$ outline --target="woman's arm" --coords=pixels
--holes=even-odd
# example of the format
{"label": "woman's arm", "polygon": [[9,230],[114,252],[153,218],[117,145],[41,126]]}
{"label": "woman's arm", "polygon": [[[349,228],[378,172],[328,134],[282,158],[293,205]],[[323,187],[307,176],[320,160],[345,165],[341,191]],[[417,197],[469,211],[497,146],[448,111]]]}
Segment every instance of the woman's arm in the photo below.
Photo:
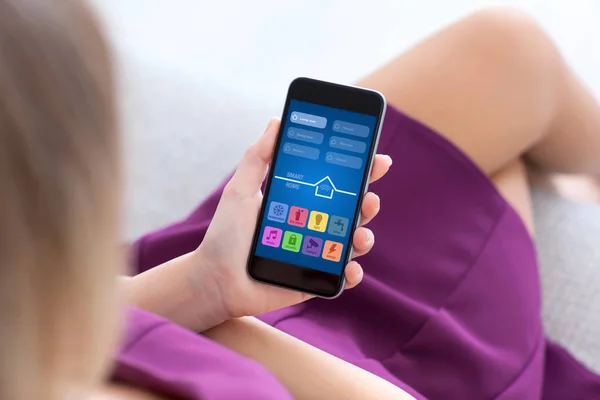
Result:
{"label": "woman's arm", "polygon": [[272,373],[290,392],[298,400],[360,399],[375,398],[381,400],[392,399],[396,400],[415,399],[411,395],[381,378],[312,346],[272,327],[255,318],[248,317],[229,321],[205,332],[205,336],[239,353],[260,363]]}
{"label": "woman's arm", "polygon": [[167,398],[153,394],[123,385],[113,384],[109,384],[102,388],[94,397],[93,395],[92,400],[167,400]]}
{"label": "woman's arm", "polygon": [[[344,398],[349,400],[371,398],[376,394],[376,399],[413,399],[413,397],[399,388],[372,374],[276,329],[252,317],[233,319],[204,332],[205,336],[261,364],[271,372],[297,400],[311,400]],[[134,301],[130,298],[130,303],[163,315],[174,316],[173,304],[179,301],[165,300],[163,290],[167,290],[172,298],[174,293],[185,293],[184,286],[178,287],[182,282],[172,279],[166,279],[157,269],[154,273],[146,275],[143,281],[126,280],[125,284],[142,285],[144,294],[151,288],[152,296],[142,296]],[[176,259],[160,268],[181,267],[182,260]],[[183,310],[188,309],[193,304],[181,304]],[[128,292],[135,298],[136,289]],[[183,294],[182,299],[188,297]]]}
{"label": "woman's arm", "polygon": [[192,252],[176,258],[136,276],[128,278],[121,278],[123,287],[126,304],[147,311],[165,318],[185,328],[196,332],[200,332],[217,325],[231,318],[228,312],[224,307],[218,285],[211,271],[205,264],[197,252]]}
{"label": "woman's arm", "polygon": [[[228,321],[204,332],[205,336],[261,364],[273,374],[297,400],[311,400],[344,398],[349,400],[370,398],[384,399],[413,399],[412,396],[388,382],[372,374],[276,329],[254,318],[248,317]],[[198,320],[190,319],[189,311],[204,306],[207,311],[211,309],[208,302],[203,304],[189,294],[185,280],[179,279],[186,274],[175,273],[178,268],[187,268],[186,264],[193,255],[186,255],[147,272],[132,279],[127,279],[123,282],[128,288],[128,303],[164,316],[188,328],[194,329],[200,326],[213,326],[205,321],[216,321],[213,315],[205,315]]]}

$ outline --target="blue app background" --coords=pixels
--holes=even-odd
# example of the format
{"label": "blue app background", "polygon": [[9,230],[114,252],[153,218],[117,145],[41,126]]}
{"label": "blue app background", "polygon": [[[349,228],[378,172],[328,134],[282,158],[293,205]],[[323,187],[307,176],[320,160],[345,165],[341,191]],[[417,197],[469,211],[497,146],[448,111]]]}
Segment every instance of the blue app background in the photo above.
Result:
{"label": "blue app background", "polygon": [[[283,124],[283,131],[274,171],[263,219],[261,220],[255,255],[339,275],[344,267],[343,262],[349,249],[351,227],[348,228],[344,237],[308,229],[308,219],[306,227],[302,228],[287,224],[287,214],[284,222],[278,222],[267,219],[272,201],[288,204],[288,209],[294,206],[329,214],[328,229],[333,215],[346,218],[353,224],[355,211],[361,195],[360,189],[367,165],[369,152],[375,133],[376,118],[372,116],[300,101],[291,100]],[[301,234],[304,240],[306,235],[340,243],[344,246],[340,261],[336,262],[304,254],[285,250],[281,247],[272,247],[261,244],[266,226]],[[344,133],[334,131],[334,121],[341,121],[368,127],[367,138]],[[335,152],[344,157],[357,157],[363,160],[359,169],[333,164],[326,160],[328,152]],[[354,152],[332,147],[330,142],[333,137],[366,143],[364,152]],[[319,140],[306,141],[296,140],[288,136],[289,128],[296,128],[323,134],[322,144],[313,143]],[[294,112],[322,117],[327,120],[324,128],[318,128],[323,123],[316,123],[310,126],[292,122],[291,117]],[[331,199],[315,195],[316,186],[309,186],[318,182],[328,176],[335,188]],[[316,149],[318,149],[318,159],[311,159],[289,154],[291,148],[285,145],[301,146],[301,152],[311,158],[315,158]],[[305,184],[296,184],[291,181],[300,181]],[[356,194],[340,193],[340,191]],[[330,182],[325,181],[328,187]],[[285,178],[289,180],[275,178]]]}

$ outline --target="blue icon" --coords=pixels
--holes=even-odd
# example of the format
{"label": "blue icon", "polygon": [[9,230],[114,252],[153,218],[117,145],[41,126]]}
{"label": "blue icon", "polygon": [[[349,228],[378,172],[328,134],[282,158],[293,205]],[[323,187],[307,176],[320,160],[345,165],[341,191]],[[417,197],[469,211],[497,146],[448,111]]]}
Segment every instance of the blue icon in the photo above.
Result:
{"label": "blue icon", "polygon": [[342,237],[346,235],[348,229],[349,219],[337,216],[331,216],[329,225],[328,230],[329,234]]}
{"label": "blue icon", "polygon": [[361,154],[366,152],[366,143],[336,136],[332,136],[329,143],[331,147],[338,149],[352,152],[357,153],[361,153]]}
{"label": "blue icon", "polygon": [[324,117],[293,111],[290,118],[292,122],[316,128],[324,129],[327,125],[327,119]]}
{"label": "blue icon", "polygon": [[344,167],[355,169],[361,169],[363,162],[362,158],[360,158],[340,153],[334,152],[326,152],[326,163],[338,165]]}
{"label": "blue icon", "polygon": [[283,223],[286,221],[289,208],[288,204],[272,201],[269,207],[269,211],[267,216],[268,220]]}
{"label": "blue icon", "polygon": [[325,136],[321,133],[298,128],[288,128],[288,138],[315,144],[321,144]]}
{"label": "blue icon", "polygon": [[333,125],[333,129],[335,132],[342,133],[354,136],[365,138],[369,137],[370,130],[368,126],[360,125],[338,120],[336,120]]}
{"label": "blue icon", "polygon": [[284,144],[283,149],[284,153],[294,156],[305,158],[312,160],[317,160],[320,154],[320,150],[317,148],[302,145],[294,143],[289,142]]}

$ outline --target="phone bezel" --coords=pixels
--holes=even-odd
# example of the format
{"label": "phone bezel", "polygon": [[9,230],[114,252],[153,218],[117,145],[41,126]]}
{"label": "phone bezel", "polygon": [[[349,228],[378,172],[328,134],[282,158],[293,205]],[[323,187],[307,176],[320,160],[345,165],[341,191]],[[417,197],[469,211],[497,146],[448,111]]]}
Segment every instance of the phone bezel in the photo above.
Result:
{"label": "phone bezel", "polygon": [[[368,188],[369,178],[380,135],[386,108],[386,102],[384,96],[379,92],[352,86],[343,85],[302,77],[294,80],[289,87],[282,116],[282,122],[277,138],[275,149],[279,149],[283,134],[284,121],[288,114],[291,99],[374,116],[376,120],[374,135],[368,154],[368,165],[362,178],[361,193],[349,234],[349,242],[351,247],[353,234],[359,223],[363,198]],[[341,274],[333,274],[317,270],[254,255],[259,238],[261,224],[267,205],[267,201],[273,177],[273,168],[270,168],[266,183],[258,221],[255,230],[247,265],[248,274],[252,279],[265,283],[307,293],[324,298],[335,298],[343,291],[345,284],[344,272],[347,264],[352,256],[352,248],[346,253]],[[278,150],[273,155],[272,166],[277,162]]]}

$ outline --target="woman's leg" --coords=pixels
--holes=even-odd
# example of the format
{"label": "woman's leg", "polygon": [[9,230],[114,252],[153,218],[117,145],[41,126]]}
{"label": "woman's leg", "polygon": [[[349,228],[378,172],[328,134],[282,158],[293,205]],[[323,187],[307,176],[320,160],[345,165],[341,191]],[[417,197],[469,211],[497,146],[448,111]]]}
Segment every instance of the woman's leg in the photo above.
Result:
{"label": "woman's leg", "polygon": [[[384,93],[391,104],[440,132],[472,158],[491,179],[532,231],[533,225],[525,167],[521,160],[523,156],[544,170],[589,173],[600,173],[600,112],[596,103],[566,66],[553,44],[532,20],[514,11],[492,10],[477,13],[435,35],[361,81],[359,85],[376,89]],[[227,327],[210,332],[211,337],[262,363],[281,379],[295,371],[293,344],[277,347],[275,358],[291,362],[274,363],[269,351],[254,351],[268,342],[268,328],[263,334],[253,335],[232,343],[230,333]],[[293,393],[302,393],[303,388],[316,377],[299,373],[294,380],[286,382]],[[339,359],[340,369],[333,367],[328,371],[326,382],[344,381],[344,362]],[[341,385],[336,387],[338,397],[351,398]]]}
{"label": "woman's leg", "polygon": [[542,169],[551,171],[600,174],[600,110],[596,101],[567,66],[551,40],[531,18],[517,11],[505,9],[493,9],[476,13],[431,37],[359,82],[360,86],[376,89],[384,93],[390,103],[409,115],[427,124],[445,136],[473,159],[491,177],[512,161],[524,155]]}

